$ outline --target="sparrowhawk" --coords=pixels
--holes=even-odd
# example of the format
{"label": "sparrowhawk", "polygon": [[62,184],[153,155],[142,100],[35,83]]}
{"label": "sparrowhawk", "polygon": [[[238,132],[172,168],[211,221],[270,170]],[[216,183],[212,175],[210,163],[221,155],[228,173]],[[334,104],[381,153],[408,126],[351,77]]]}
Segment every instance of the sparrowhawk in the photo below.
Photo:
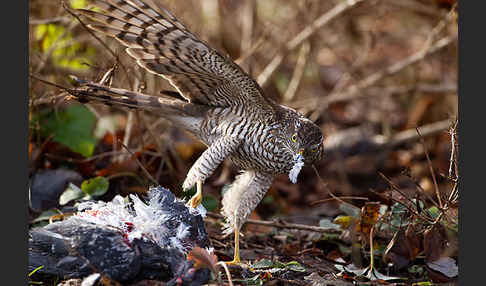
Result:
{"label": "sparrowhawk", "polygon": [[222,213],[226,219],[225,233],[235,232],[234,263],[239,263],[239,230],[268,190],[276,174],[287,174],[294,184],[303,164],[311,164],[320,159],[323,151],[323,135],[319,127],[293,109],[279,104],[264,95],[260,85],[230,59],[212,48],[193,34],[167,10],[146,4],[140,0],[91,0],[100,10],[78,10],[94,22],[88,27],[117,39],[126,47],[126,51],[143,68],[168,80],[182,96],[184,100],[162,95],[152,96],[86,82],[86,91],[75,93],[79,100],[94,100],[112,104],[152,111],[197,136],[208,147],[190,169],[183,184],[185,190],[197,186],[197,192],[189,202],[194,208],[202,202],[202,184],[225,159],[229,159],[242,170],[224,194],[222,201]]}

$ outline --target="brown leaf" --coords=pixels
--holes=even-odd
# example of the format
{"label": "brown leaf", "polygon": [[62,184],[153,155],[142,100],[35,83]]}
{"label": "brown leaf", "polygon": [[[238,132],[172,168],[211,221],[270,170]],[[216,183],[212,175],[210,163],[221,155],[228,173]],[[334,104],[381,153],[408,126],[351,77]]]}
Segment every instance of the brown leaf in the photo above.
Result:
{"label": "brown leaf", "polygon": [[409,224],[405,232],[406,244],[408,251],[408,253],[410,260],[414,260],[418,254],[421,250],[422,246],[421,243],[422,239],[422,235],[417,231],[413,225],[414,224]]}
{"label": "brown leaf", "polygon": [[430,228],[425,231],[424,236],[423,242],[424,246],[424,252],[426,256],[426,261],[429,262],[435,261],[440,259],[446,247],[447,243],[447,235],[444,228],[441,224],[436,224]]}
{"label": "brown leaf", "polygon": [[371,229],[377,221],[380,216],[380,203],[372,202],[368,202],[361,208],[360,222],[359,227],[360,225],[360,231],[364,237],[364,238],[368,239]]}
{"label": "brown leaf", "polygon": [[197,246],[195,247],[194,247],[192,251],[188,253],[187,258],[189,260],[193,260],[194,262],[194,267],[197,268],[206,268],[210,269],[213,273],[217,274],[217,269],[216,271],[218,260],[215,254],[211,254],[205,249]]}
{"label": "brown leaf", "polygon": [[407,266],[410,262],[409,251],[406,238],[405,231],[401,229],[396,232],[392,239],[386,247],[383,259],[385,263],[392,263],[398,270],[403,268]]}

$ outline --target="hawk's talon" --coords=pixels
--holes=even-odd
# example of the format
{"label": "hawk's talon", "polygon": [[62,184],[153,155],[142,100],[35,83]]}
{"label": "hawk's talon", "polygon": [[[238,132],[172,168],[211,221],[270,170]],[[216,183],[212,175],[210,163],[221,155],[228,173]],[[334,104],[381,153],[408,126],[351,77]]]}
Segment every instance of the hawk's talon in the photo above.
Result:
{"label": "hawk's talon", "polygon": [[225,264],[233,266],[240,266],[245,265],[244,263],[239,260],[241,259],[237,259],[237,260],[234,259],[231,261],[224,262]]}
{"label": "hawk's talon", "polygon": [[203,197],[202,192],[202,183],[204,183],[200,180],[198,180],[196,184],[197,187],[196,194],[190,199],[189,204],[192,208],[197,208],[202,202]]}

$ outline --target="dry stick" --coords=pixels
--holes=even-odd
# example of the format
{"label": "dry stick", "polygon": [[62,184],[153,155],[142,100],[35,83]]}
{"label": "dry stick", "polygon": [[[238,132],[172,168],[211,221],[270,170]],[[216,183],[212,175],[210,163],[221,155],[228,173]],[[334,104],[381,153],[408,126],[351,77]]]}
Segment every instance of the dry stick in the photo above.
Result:
{"label": "dry stick", "polygon": [[336,200],[353,208],[359,208],[350,203],[346,202],[335,195],[331,192],[320,175],[315,165],[312,165],[312,167],[319,181],[322,185],[327,191],[332,198]]}
{"label": "dry stick", "polygon": [[[394,147],[402,144],[408,142],[413,141],[419,139],[420,136],[417,134],[416,129],[407,129],[409,130],[402,131],[390,137],[382,135],[376,135],[371,138],[367,139],[359,139],[356,144],[365,140],[375,148],[387,146],[388,147]],[[421,131],[422,136],[426,137],[434,135],[447,130],[451,124],[451,120],[448,119],[424,125],[419,127]],[[325,147],[328,152],[333,152],[340,149],[343,144],[347,144],[350,142],[342,142],[346,140],[335,140],[334,138],[339,137],[341,132],[330,135],[326,140]]]}
{"label": "dry stick", "polygon": [[[240,46],[240,51],[246,51],[252,49],[252,38],[254,22],[254,18],[255,0],[249,0],[245,2],[242,14],[242,34]],[[249,74],[251,74],[251,59],[247,59],[249,60],[241,64],[242,68]]]}
{"label": "dry stick", "polygon": [[457,172],[455,175],[455,179],[453,179],[452,174],[453,170],[453,166],[454,164],[457,168],[457,164],[455,164],[456,154],[456,132],[458,121],[456,118],[450,129],[449,133],[451,136],[451,153],[450,157],[449,174],[449,178],[452,180],[456,181],[457,179]]}
{"label": "dry stick", "polygon": [[[388,183],[392,188],[400,194],[413,205],[416,202],[414,202],[408,197],[388,178],[382,173],[380,172],[378,172],[381,177],[388,182]],[[416,215],[416,216],[421,218],[425,221],[433,222],[432,221],[432,219],[412,210],[409,206],[400,201],[396,200],[396,201],[404,206],[410,211]]]}
{"label": "dry stick", "polygon": [[75,13],[66,5],[65,1],[62,1],[62,5],[65,10],[71,15],[79,21],[79,22],[82,26],[87,31],[114,57],[116,61],[122,68],[124,72],[130,86],[134,86],[132,82],[131,77],[128,76],[128,72],[126,68],[120,60],[118,55],[107,46],[107,44],[102,41],[93,31],[89,29],[85,23],[81,20],[79,16]]}
{"label": "dry stick", "polygon": [[[124,134],[123,143],[124,145],[128,146],[132,131],[134,123],[134,111],[130,109],[126,112],[128,113],[127,121]],[[139,77],[135,77],[135,82],[133,88],[134,91],[139,92],[140,82],[138,78]],[[117,157],[114,157],[115,161],[120,162],[121,162],[127,157],[126,154],[124,154]]]}
{"label": "dry stick", "polygon": [[276,69],[281,64],[283,59],[286,54],[294,49],[306,40],[320,28],[328,23],[339,15],[345,11],[349,9],[358,3],[365,0],[348,0],[342,2],[331,9],[310,24],[291,40],[286,44],[282,51],[278,52],[271,61],[260,74],[257,78],[258,84],[263,87]]}
{"label": "dry stick", "polygon": [[[306,225],[298,224],[294,224],[282,222],[282,223],[274,221],[270,221],[258,220],[248,219],[245,223],[260,225],[268,226],[287,229],[293,229],[310,231],[322,233],[337,233],[339,234],[343,231],[335,229],[330,229],[321,227]],[[206,214],[210,217],[211,217],[219,219],[223,219],[224,217],[222,215],[210,212]]]}
{"label": "dry stick", "polygon": [[141,163],[135,155],[130,151],[128,147],[121,142],[119,141],[122,146],[126,149],[128,153],[130,153],[133,158],[134,158],[137,163],[141,168],[144,173],[155,185],[159,185],[159,183],[155,180]]}
{"label": "dry stick", "polygon": [[[389,199],[395,203],[397,203],[403,206],[408,209],[409,212],[413,214],[417,217],[420,217],[426,221],[432,222],[431,221],[431,219],[427,217],[423,216],[416,211],[414,210],[408,205],[399,200],[394,198],[390,196]],[[388,198],[382,193],[380,193],[372,189],[369,189],[369,191],[381,197]]]}
{"label": "dry stick", "polygon": [[[340,196],[339,199],[347,199],[360,200],[364,200],[368,201],[370,199],[366,197],[362,197],[346,196]],[[336,199],[332,198],[327,198],[329,199],[318,200],[310,203],[311,206],[321,203],[323,203],[334,200]]]}
{"label": "dry stick", "polygon": [[242,65],[245,61],[259,49],[265,41],[265,36],[261,36],[250,48],[241,55],[238,59],[237,59],[233,61],[239,65]]}
{"label": "dry stick", "polygon": [[[331,103],[348,101],[356,98],[361,97],[396,95],[407,93],[414,91],[416,92],[431,93],[450,93],[457,92],[457,84],[453,83],[446,83],[434,84],[412,84],[399,86],[377,87],[369,87],[366,91],[366,95],[359,94],[359,93],[352,97],[337,97],[327,104]],[[314,107],[315,101],[315,97],[309,97],[304,99],[295,101],[288,104],[292,107],[297,109],[301,108],[310,107]]]}
{"label": "dry stick", "polygon": [[301,81],[305,68],[307,62],[310,49],[310,45],[308,41],[307,41],[302,44],[294,71],[292,78],[285,93],[283,97],[283,102],[290,102],[295,96],[298,87]]}
{"label": "dry stick", "polygon": [[446,47],[457,40],[456,34],[451,36],[447,36],[441,39],[432,45],[425,52],[422,50],[401,61],[395,63],[384,69],[369,76],[355,84],[349,87],[343,92],[337,93],[321,99],[315,97],[311,104],[314,106],[321,106],[317,111],[322,112],[329,104],[342,101],[347,101],[366,96],[360,92],[360,91],[369,87],[385,77],[393,75],[407,67],[425,58],[425,56],[430,55]]}
{"label": "dry stick", "polygon": [[72,90],[68,88],[57,84],[43,79],[31,73],[29,76],[48,85],[50,85],[58,88],[67,92],[71,91]]}
{"label": "dry stick", "polygon": [[426,146],[425,141],[422,136],[419,130],[419,128],[416,128],[416,131],[419,137],[420,137],[420,141],[422,145],[424,148],[425,153],[428,164],[429,170],[431,174],[433,179],[434,187],[438,201],[441,210],[443,207],[443,206],[441,198],[439,191],[439,187],[438,186],[436,177],[429,154],[428,149]]}
{"label": "dry stick", "polygon": [[399,7],[402,8],[408,9],[414,12],[421,13],[436,17],[441,15],[441,11],[434,6],[436,5],[428,5],[422,4],[419,2],[415,0],[389,0],[385,2],[390,5],[394,5]]}
{"label": "dry stick", "polygon": [[162,159],[164,155],[164,149],[162,144],[160,140],[158,140],[153,129],[156,127],[154,126],[149,124],[145,114],[142,110],[139,114],[142,122],[145,126],[149,134],[149,135],[155,143],[157,148],[158,154],[161,158],[161,163],[159,166],[159,170],[164,162],[167,166],[169,170],[169,172],[172,172],[175,168],[168,158],[168,156],[167,155],[165,159],[166,160]]}
{"label": "dry stick", "polygon": [[228,278],[229,285],[232,286],[233,286],[233,284],[230,272],[228,268],[226,263],[223,261],[221,261],[217,263],[217,265],[221,265],[223,267]]}
{"label": "dry stick", "polygon": [[29,25],[37,25],[55,23],[62,22],[66,23],[70,21],[70,19],[69,17],[61,16],[59,17],[50,18],[44,19],[39,19],[29,18]]}
{"label": "dry stick", "polygon": [[422,49],[409,57],[390,66],[385,69],[371,75],[362,80],[354,85],[351,86],[343,92],[333,94],[321,100],[315,99],[312,106],[320,106],[318,104],[323,104],[313,114],[319,114],[326,109],[329,104],[332,103],[344,100],[349,100],[365,96],[365,95],[360,92],[361,89],[365,89],[369,87],[385,77],[392,75],[397,73],[406,67],[415,63],[425,58],[425,56],[429,55],[447,46],[452,43],[457,39],[457,35],[446,36],[432,45],[433,40],[452,18],[453,20],[453,8],[429,33]]}

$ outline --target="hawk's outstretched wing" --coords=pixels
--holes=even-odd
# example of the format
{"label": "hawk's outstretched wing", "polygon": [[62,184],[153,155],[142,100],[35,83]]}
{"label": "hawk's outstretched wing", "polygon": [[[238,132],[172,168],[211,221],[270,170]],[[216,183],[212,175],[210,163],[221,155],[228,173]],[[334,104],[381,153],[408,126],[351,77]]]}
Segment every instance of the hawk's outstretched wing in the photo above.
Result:
{"label": "hawk's outstretched wing", "polygon": [[80,9],[83,14],[100,23],[89,25],[92,29],[102,32],[115,38],[125,45],[127,53],[137,60],[138,64],[149,71],[165,78],[189,101],[195,103],[214,106],[226,106],[242,104],[255,104],[259,106],[258,110],[268,110],[272,102],[264,97],[261,89],[256,82],[237,65],[228,58],[223,56],[200,40],[172,15],[162,7],[160,11],[139,0],[91,0],[102,12]]}

